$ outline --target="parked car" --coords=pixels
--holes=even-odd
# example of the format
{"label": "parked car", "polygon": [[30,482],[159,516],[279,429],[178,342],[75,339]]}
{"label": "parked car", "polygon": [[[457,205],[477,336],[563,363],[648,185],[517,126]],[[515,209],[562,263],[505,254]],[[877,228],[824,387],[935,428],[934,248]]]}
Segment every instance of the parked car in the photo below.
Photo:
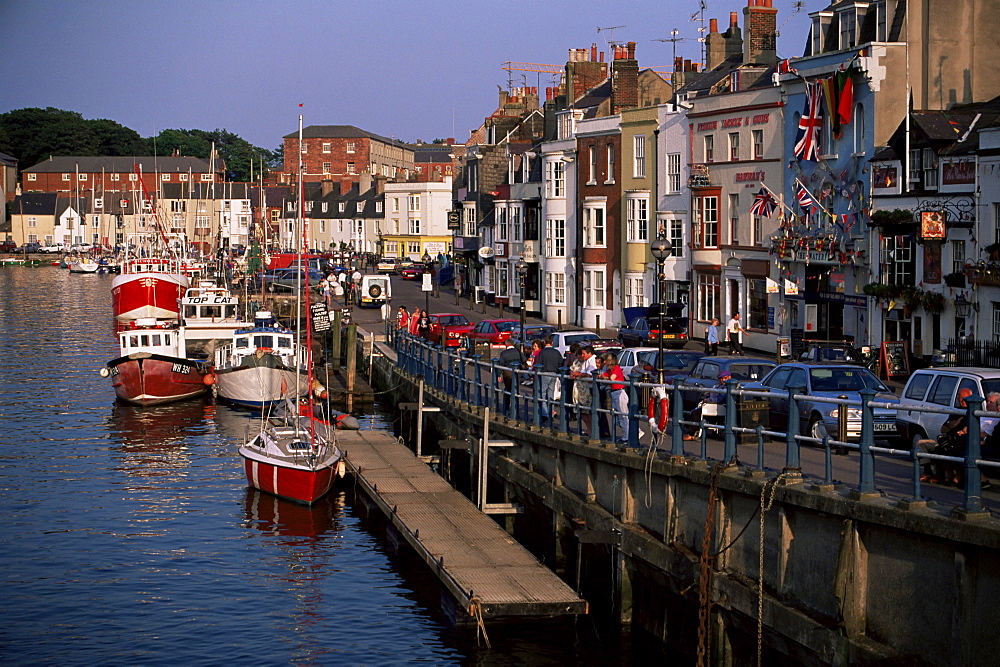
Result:
{"label": "parked car", "polygon": [[399,268],[397,259],[389,257],[390,258],[383,258],[378,261],[376,267],[377,272],[381,274],[393,274],[398,272]]}
{"label": "parked car", "polygon": [[805,341],[807,348],[799,355],[799,361],[806,362],[829,363],[845,363],[859,365],[863,365],[863,355],[851,344],[847,342],[831,342]]}
{"label": "parked car", "polygon": [[[576,330],[578,331],[565,331],[553,333],[553,347],[558,350],[561,354],[565,355],[571,344],[575,342],[580,344],[581,346],[590,345],[604,341],[599,334],[589,331]],[[600,351],[595,346],[595,352]]]}
{"label": "parked car", "polygon": [[[741,383],[758,382],[777,365],[772,359],[745,357],[727,357],[705,356],[698,361],[688,376],[682,383],[682,387],[695,387],[710,388],[718,385],[718,379],[721,372],[726,371],[730,373],[731,377]],[[694,391],[684,391],[683,396],[684,411],[687,413],[694,409],[705,394]]]}
{"label": "parked car", "polygon": [[37,242],[28,242],[17,249],[19,252],[30,253],[36,253],[40,252],[41,245]]}
{"label": "parked car", "polygon": [[425,267],[421,264],[412,264],[399,271],[402,279],[407,280],[420,280],[425,272]]}
{"label": "parked car", "polygon": [[962,409],[957,395],[960,389],[970,389],[973,395],[985,397],[992,392],[1000,392],[1000,369],[990,369],[966,367],[923,368],[912,374],[903,389],[897,415],[897,423],[901,439],[914,444],[921,439],[938,439],[941,426],[951,415],[918,411],[911,408],[922,407],[940,408],[945,407]]}
{"label": "parked car", "polygon": [[525,325],[523,333],[519,325],[512,330],[510,338],[513,343],[522,347],[531,345],[534,340],[541,339],[545,339],[548,335],[557,333],[557,327],[550,325]]}
{"label": "parked car", "polygon": [[[898,404],[899,399],[866,367],[842,364],[818,364],[794,362],[779,365],[759,382],[745,384],[744,388],[769,391],[769,423],[772,430],[780,431],[788,429],[789,387],[804,387],[801,393],[809,397],[836,398],[843,395],[855,403],[848,410],[847,441],[860,440],[862,417],[860,390],[867,388],[876,390],[875,401]],[[813,401],[807,398],[797,402],[800,420],[799,432],[814,438],[822,438],[826,433],[836,437],[840,405]],[[896,409],[874,408],[874,427],[876,439],[896,441],[899,437]]]}
{"label": "parked car", "polygon": [[[620,328],[618,336],[624,347],[637,346],[651,346],[659,343],[661,339],[665,347],[672,348],[683,348],[688,341],[688,335],[686,329],[686,321],[676,317],[644,314],[626,320],[627,324]],[[636,308],[625,308],[624,312],[626,319],[630,313],[640,310]]]}
{"label": "parked car", "polygon": [[11,252],[15,251],[17,247],[16,242],[11,240],[7,240],[0,243],[0,252]]}
{"label": "parked car", "polygon": [[44,245],[40,247],[40,252],[44,253],[57,254],[63,253],[66,251],[66,247],[63,243],[54,242],[53,243]]}
{"label": "parked car", "polygon": [[481,321],[467,334],[470,344],[487,343],[494,345],[503,345],[510,336],[512,331],[519,325],[519,320],[511,319],[491,319]]}
{"label": "parked car", "polygon": [[653,381],[657,380],[657,372],[661,364],[664,371],[664,378],[667,383],[671,383],[674,377],[683,378],[688,376],[694,368],[699,359],[705,356],[703,352],[675,350],[664,350],[658,364],[657,359],[660,349],[650,347],[626,348],[620,351],[618,357],[618,362],[626,376],[635,371],[640,373],[644,372],[649,373]]}
{"label": "parked car", "polygon": [[378,306],[391,300],[391,280],[388,276],[378,275],[363,275],[359,291],[360,299],[359,307],[372,306]]}
{"label": "parked car", "polygon": [[454,313],[429,314],[430,326],[426,338],[433,343],[450,347],[461,346],[462,338],[473,329],[473,325],[465,315]]}
{"label": "parked car", "polygon": [[308,269],[308,275],[298,267],[271,270],[262,275],[262,286],[269,292],[296,291],[301,280],[304,284],[306,275],[311,289],[321,291],[320,282],[324,275],[317,269]]}

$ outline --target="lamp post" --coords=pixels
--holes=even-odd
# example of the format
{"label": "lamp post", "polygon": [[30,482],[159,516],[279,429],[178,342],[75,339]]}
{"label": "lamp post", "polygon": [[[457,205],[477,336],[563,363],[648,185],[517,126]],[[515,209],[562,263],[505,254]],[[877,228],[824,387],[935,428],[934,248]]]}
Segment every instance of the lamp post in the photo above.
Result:
{"label": "lamp post", "polygon": [[519,344],[523,347],[526,340],[524,329],[525,327],[525,287],[526,276],[528,269],[528,265],[522,257],[515,263],[515,268],[518,274],[519,280],[520,312],[520,324],[519,335],[520,339]]}
{"label": "lamp post", "polygon": [[[432,258],[426,250],[421,259],[424,265],[426,274],[430,275],[433,267]],[[429,290],[425,290],[425,310],[429,311]],[[431,281],[433,278],[431,275]]]}
{"label": "lamp post", "polygon": [[[663,298],[664,264],[667,257],[671,255],[672,251],[672,245],[666,239],[658,238],[651,243],[651,252],[657,263],[657,301],[660,306],[659,311],[659,317],[662,323],[663,311]],[[663,351],[663,336],[662,331],[658,337],[658,353],[657,362],[658,380],[660,384],[664,384]]]}

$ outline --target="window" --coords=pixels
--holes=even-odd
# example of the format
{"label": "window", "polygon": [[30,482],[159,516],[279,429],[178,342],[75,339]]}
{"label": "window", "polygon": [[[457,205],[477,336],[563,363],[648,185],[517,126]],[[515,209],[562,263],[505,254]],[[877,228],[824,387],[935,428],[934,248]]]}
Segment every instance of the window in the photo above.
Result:
{"label": "window", "polygon": [[717,275],[705,274],[698,274],[697,279],[697,305],[696,319],[707,321],[715,318],[721,318],[720,290],[720,277]]}
{"label": "window", "polygon": [[62,181],[71,181],[71,177],[72,175],[68,173],[64,173],[63,175],[62,173]]}
{"label": "window", "polygon": [[889,236],[882,239],[882,273],[884,282],[891,285],[915,285],[915,263],[914,242],[909,240],[906,236]]}
{"label": "window", "polygon": [[747,320],[747,325],[751,328],[767,330],[768,316],[768,298],[766,290],[766,279],[748,279],[747,284],[749,295],[749,314]]}
{"label": "window", "polygon": [[586,206],[583,211],[584,215],[584,247],[606,247],[605,230],[605,208],[602,206]]}
{"label": "window", "polygon": [[704,160],[706,163],[710,163],[714,161],[714,135],[708,135],[704,137]]}
{"label": "window", "polygon": [[729,133],[728,137],[729,139],[729,146],[730,160],[735,161],[739,160],[739,156],[740,138],[739,133]]}
{"label": "window", "polygon": [[412,255],[420,255],[420,242],[408,242],[407,246],[408,248],[408,253]]}
{"label": "window", "polygon": [[615,182],[615,163],[616,159],[615,150],[615,145],[609,142],[606,147],[607,163],[607,167],[606,184],[610,184]]}
{"label": "window", "polygon": [[356,203],[356,213],[360,214],[364,212],[365,205],[365,201],[359,201],[357,202]]}
{"label": "window", "polygon": [[888,37],[887,26],[886,3],[884,1],[876,2],[872,8],[876,13],[876,37],[875,41],[882,42],[887,41]]}
{"label": "window", "polygon": [[301,142],[301,153],[303,154],[307,154],[308,144],[303,142],[302,144]]}
{"label": "window", "polygon": [[376,213],[382,213],[383,211],[383,202],[381,201],[376,201],[375,205],[375,209]]}
{"label": "window", "polygon": [[195,229],[207,229],[211,227],[210,220],[210,216],[205,216],[199,215],[195,217]]}
{"label": "window", "polygon": [[556,305],[564,305],[566,301],[565,296],[565,273],[545,272],[545,298],[547,304]]}
{"label": "window", "polygon": [[408,221],[408,233],[417,235],[421,234],[421,220],[418,218],[410,218]]}
{"label": "window", "polygon": [[330,174],[331,172],[331,162],[323,162],[322,165],[322,173],[325,174]]}
{"label": "window", "polygon": [[911,149],[909,153],[910,160],[908,182],[919,183],[921,177],[922,167],[922,149]]}
{"label": "window", "polygon": [[839,48],[842,50],[850,48],[856,44],[857,16],[857,12],[853,7],[839,13],[840,33],[840,43]]}
{"label": "window", "polygon": [[951,240],[952,260],[952,273],[961,273],[964,269],[966,257],[966,244],[965,240]]}
{"label": "window", "polygon": [[341,213],[345,212],[346,208],[346,202],[338,202],[338,212],[342,212]]}
{"label": "window", "polygon": [[188,174],[179,174],[178,177],[181,182],[187,182],[188,180]]}
{"label": "window", "polygon": [[1000,303],[993,302],[991,316],[992,334],[994,338],[1000,335]]}
{"label": "window", "polygon": [[598,269],[584,269],[584,308],[601,309],[605,308],[605,279],[604,268]]}
{"label": "window", "polygon": [[322,145],[322,152],[325,153],[330,153],[331,151],[331,143],[329,142],[323,142]]}
{"label": "window", "polygon": [[395,197],[391,199],[392,203],[391,209],[393,213],[398,213],[400,210],[400,199]]}
{"label": "window", "polygon": [[854,139],[854,155],[863,155],[866,151],[866,141],[864,115],[864,108],[862,104],[856,104],[854,111],[853,135]]}
{"label": "window", "polygon": [[755,245],[759,243],[763,240],[762,225],[763,224],[762,217],[757,215],[753,216],[753,229],[752,231],[753,235],[749,240],[750,245]]}
{"label": "window", "polygon": [[356,143],[352,141],[348,141],[347,143],[346,141],[346,152],[352,154],[356,152],[355,144]]}
{"label": "window", "polygon": [[671,257],[682,257],[684,248],[683,241],[683,225],[682,220],[672,219],[670,220],[661,221],[660,237],[665,238],[670,241],[671,247]]}
{"label": "window", "polygon": [[496,240],[505,242],[509,240],[509,223],[508,210],[504,207],[497,207],[495,210],[495,230]]}
{"label": "window", "polygon": [[634,149],[633,178],[644,178],[646,174],[645,147],[645,135],[633,135]]}
{"label": "window", "polygon": [[412,194],[407,197],[408,211],[413,212],[419,212],[421,209],[421,196],[416,194]]}
{"label": "window", "polygon": [[277,223],[280,221],[281,213],[280,209],[275,208],[270,211],[270,219],[272,223]]}
{"label": "window", "polygon": [[[205,173],[200,175],[200,180],[203,182],[210,182],[214,181],[214,175],[209,173]],[[130,176],[130,180],[135,180],[131,178],[131,177],[136,175],[132,174]]]}
{"label": "window", "polygon": [[515,206],[509,209],[509,213],[511,230],[511,240],[515,242],[521,241],[522,237],[522,222],[521,209],[519,206]]}
{"label": "window", "polygon": [[993,216],[994,238],[994,243],[1000,243],[1000,203],[993,203]]}
{"label": "window", "polygon": [[596,184],[598,179],[597,158],[597,146],[589,146],[589,175],[588,184]]}
{"label": "window", "polygon": [[566,257],[566,235],[565,220],[561,219],[546,219],[546,257]]}
{"label": "window", "polygon": [[930,189],[936,189],[938,186],[938,161],[936,153],[930,147],[923,149],[923,179],[924,187]]}
{"label": "window", "polygon": [[625,280],[625,292],[624,307],[639,307],[645,305],[644,292],[644,277],[641,275],[628,275]]}
{"label": "window", "polygon": [[328,202],[322,202],[321,206],[321,210],[324,214],[328,212]]}
{"label": "window", "polygon": [[476,223],[476,210],[474,206],[463,207],[464,235],[470,237],[477,236]]}
{"label": "window", "polygon": [[114,182],[120,181],[120,174],[116,173],[114,173],[110,175],[110,180]]}
{"label": "window", "polygon": [[506,260],[496,260],[497,278],[496,291],[497,297],[507,297],[509,294],[508,286],[509,280],[509,262]]}
{"label": "window", "polygon": [[37,227],[37,217],[35,216],[29,216],[27,219],[27,225],[30,229],[31,228]]}
{"label": "window", "polygon": [[[85,174],[78,174],[78,180],[81,181],[87,181],[88,179],[88,174],[83,173]],[[166,180],[170,180],[167,178],[163,179]]]}
{"label": "window", "polygon": [[729,194],[729,201],[730,243],[733,245],[739,245],[739,193]]}
{"label": "window", "polygon": [[678,153],[670,153],[666,155],[666,185],[668,193],[676,193],[681,191],[681,155]]}
{"label": "window", "polygon": [[30,174],[26,174],[26,180],[29,181],[36,181],[37,179],[37,174],[32,173]]}
{"label": "window", "polygon": [[764,137],[763,130],[759,129],[751,130],[752,143],[753,145],[753,159],[758,160],[763,159],[764,151]]}
{"label": "window", "polygon": [[546,197],[559,198],[565,197],[564,164],[560,159],[550,160],[546,162]]}
{"label": "window", "polygon": [[347,165],[347,174],[351,174],[352,175],[357,174],[356,167],[354,162],[348,162]]}
{"label": "window", "polygon": [[695,219],[694,224],[695,243],[696,247],[709,248],[718,248],[718,196],[704,196],[696,199]]}
{"label": "window", "polygon": [[630,196],[627,201],[627,236],[629,242],[649,242],[649,231],[648,200],[646,197],[632,197]]}

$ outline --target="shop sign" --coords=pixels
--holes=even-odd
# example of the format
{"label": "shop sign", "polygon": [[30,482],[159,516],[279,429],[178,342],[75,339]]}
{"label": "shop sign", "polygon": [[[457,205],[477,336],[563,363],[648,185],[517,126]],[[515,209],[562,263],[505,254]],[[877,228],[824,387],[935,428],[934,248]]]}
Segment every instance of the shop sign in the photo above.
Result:
{"label": "shop sign", "polygon": [[944,211],[921,211],[921,237],[925,240],[944,240],[946,235],[945,228],[946,215]]}
{"label": "shop sign", "polygon": [[975,184],[976,178],[976,164],[974,160],[970,159],[962,159],[954,161],[944,161],[942,165],[942,185],[958,185]]}

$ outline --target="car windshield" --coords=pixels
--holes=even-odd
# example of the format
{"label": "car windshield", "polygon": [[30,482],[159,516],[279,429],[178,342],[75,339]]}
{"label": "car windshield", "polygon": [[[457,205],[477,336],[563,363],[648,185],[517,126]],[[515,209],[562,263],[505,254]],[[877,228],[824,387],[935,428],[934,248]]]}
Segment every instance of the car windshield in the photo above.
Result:
{"label": "car windshield", "polygon": [[580,334],[571,334],[564,337],[565,342],[567,345],[575,342],[582,343],[586,341],[597,340],[601,337],[593,333],[582,333]]}
{"label": "car windshield", "polygon": [[[702,355],[698,353],[678,353],[664,352],[662,356],[662,366],[664,370],[673,371],[691,371]],[[654,366],[657,353],[653,351],[643,353],[640,357],[643,364]]]}
{"label": "car windshield", "polygon": [[753,364],[735,363],[729,365],[728,369],[733,379],[744,381],[756,381],[760,379],[774,367],[773,364]]}
{"label": "car windshield", "polygon": [[468,320],[464,315],[452,315],[450,316],[443,316],[438,319],[441,326],[457,326],[470,324]]}
{"label": "car windshield", "polygon": [[857,392],[869,387],[879,391],[889,391],[881,381],[867,370],[848,368],[843,369],[833,368],[814,368],[809,370],[812,391],[834,392],[839,391],[848,391]]}
{"label": "car windshield", "polygon": [[495,325],[497,330],[501,332],[510,332],[514,330],[519,324],[515,321],[511,321],[509,322],[496,322]]}

